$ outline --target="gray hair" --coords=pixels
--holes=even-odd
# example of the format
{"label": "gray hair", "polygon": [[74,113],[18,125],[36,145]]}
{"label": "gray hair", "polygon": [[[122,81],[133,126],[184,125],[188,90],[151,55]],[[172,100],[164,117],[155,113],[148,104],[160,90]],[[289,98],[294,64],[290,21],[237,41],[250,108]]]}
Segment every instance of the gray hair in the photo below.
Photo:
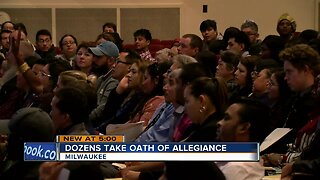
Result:
{"label": "gray hair", "polygon": [[176,68],[183,68],[181,67],[187,64],[193,63],[197,63],[197,60],[194,58],[190,56],[181,54],[179,54],[173,57],[173,63],[177,65],[178,67]]}
{"label": "gray hair", "polygon": [[250,20],[246,20],[241,26],[241,30],[243,30],[245,28],[250,28],[257,33],[258,33],[258,26],[254,21]]}

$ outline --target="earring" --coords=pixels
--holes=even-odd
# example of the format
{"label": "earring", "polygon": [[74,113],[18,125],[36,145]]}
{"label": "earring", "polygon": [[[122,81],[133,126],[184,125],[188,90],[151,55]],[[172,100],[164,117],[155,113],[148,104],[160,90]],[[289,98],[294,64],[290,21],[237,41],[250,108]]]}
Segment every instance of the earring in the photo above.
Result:
{"label": "earring", "polygon": [[199,113],[203,113],[206,109],[206,107],[204,106],[202,106],[199,111],[201,112]]}

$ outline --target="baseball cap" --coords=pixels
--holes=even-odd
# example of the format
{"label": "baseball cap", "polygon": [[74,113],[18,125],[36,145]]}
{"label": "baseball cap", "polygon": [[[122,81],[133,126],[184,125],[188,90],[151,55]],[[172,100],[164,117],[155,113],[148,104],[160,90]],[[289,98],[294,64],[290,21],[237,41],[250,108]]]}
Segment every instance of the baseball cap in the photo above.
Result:
{"label": "baseball cap", "polygon": [[107,55],[105,56],[113,57],[117,58],[119,55],[119,51],[117,47],[114,43],[109,41],[104,41],[106,42],[103,42],[97,46],[95,47],[91,47],[89,48],[92,53],[97,56],[102,56]]}
{"label": "baseball cap", "polygon": [[46,112],[39,108],[32,107],[30,108],[23,108],[14,113],[8,125],[10,132],[10,133],[14,134],[19,137],[21,137],[24,141],[35,142],[39,142],[43,141],[45,142],[52,141],[54,136],[54,126],[52,121],[50,117]]}

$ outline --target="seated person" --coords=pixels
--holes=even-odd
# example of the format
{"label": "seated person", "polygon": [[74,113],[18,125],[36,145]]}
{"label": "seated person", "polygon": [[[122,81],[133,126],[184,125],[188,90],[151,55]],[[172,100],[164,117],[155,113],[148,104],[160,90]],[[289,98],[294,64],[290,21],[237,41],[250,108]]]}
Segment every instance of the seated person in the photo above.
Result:
{"label": "seated person", "polygon": [[[240,99],[229,106],[225,113],[224,118],[218,122],[218,130],[217,137],[220,141],[225,142],[257,142],[261,143],[271,131],[270,122],[270,112],[269,108],[265,105],[257,101],[249,99]],[[228,180],[251,180],[262,179],[264,176],[264,169],[262,163],[256,162],[218,162],[216,163]]]}
{"label": "seated person", "polygon": [[166,62],[162,63],[154,63],[148,66],[147,70],[145,71],[144,80],[142,83],[142,87],[141,87],[146,99],[148,99],[141,110],[137,112],[134,116],[129,122],[138,122],[142,121],[144,122],[144,126],[147,126],[152,115],[155,111],[158,106],[164,102],[163,91],[163,78],[164,80],[163,74],[167,71],[171,64]]}
{"label": "seated person", "polygon": [[241,57],[230,51],[225,51],[223,52],[222,52],[218,61],[218,64],[216,68],[217,70],[215,75],[218,77],[223,78],[227,84],[228,92],[228,96],[230,97],[232,92],[234,91],[237,86],[235,79],[235,75],[234,74],[237,69],[237,66],[239,62],[240,58]]}
{"label": "seated person", "polygon": [[10,132],[8,136],[7,152],[7,156],[5,161],[0,163],[0,179],[38,179],[38,169],[41,163],[42,162],[28,161],[24,161],[24,145],[23,147],[24,142],[54,142],[54,126],[52,121],[50,117],[47,113],[42,110],[38,108],[24,108],[19,110],[14,114],[9,122],[9,128]]}
{"label": "seated person", "polygon": [[137,51],[140,55],[142,59],[147,60],[151,62],[155,61],[155,60],[151,55],[150,51],[149,50],[149,46],[151,42],[152,38],[150,31],[146,29],[139,29],[134,33],[134,37],[136,49]]}
{"label": "seated person", "polygon": [[138,107],[138,104],[145,103],[147,99],[145,98],[144,94],[141,89],[142,85],[142,82],[144,78],[144,74],[150,62],[143,60],[139,60],[133,64],[129,69],[129,73],[122,79],[116,89],[111,90],[110,94],[107,101],[106,108],[104,111],[104,122],[98,126],[97,130],[105,135],[106,127],[109,124],[118,124],[125,123],[129,121],[134,112],[141,110],[142,106]]}

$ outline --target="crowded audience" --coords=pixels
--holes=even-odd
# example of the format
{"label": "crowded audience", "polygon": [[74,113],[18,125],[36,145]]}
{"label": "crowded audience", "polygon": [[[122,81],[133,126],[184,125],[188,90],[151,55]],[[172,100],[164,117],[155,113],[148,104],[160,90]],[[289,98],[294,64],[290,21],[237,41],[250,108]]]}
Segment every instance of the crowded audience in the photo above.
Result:
{"label": "crowded audience", "polygon": [[[230,27],[224,30],[223,36],[219,33],[216,19],[207,19],[198,23],[202,38],[191,32],[171,40],[169,46],[156,51],[152,48],[154,42],[160,41],[148,28],[142,27],[133,32],[134,46],[125,45],[117,30],[117,24],[108,22],[99,27],[101,34],[97,34],[95,39],[85,42],[78,42],[72,31],[64,33],[59,39],[58,46],[54,44],[51,32],[46,29],[39,29],[35,34],[35,44],[31,43],[28,37],[27,27],[22,23],[8,21],[1,23],[0,60],[0,121],[7,122],[8,134],[0,134],[0,179],[57,179],[63,168],[70,169],[69,179],[97,179],[121,177],[126,180],[145,179],[243,179],[256,180],[261,179],[266,175],[264,166],[283,167],[280,179],[320,179],[319,113],[320,109],[320,46],[319,31],[307,29],[297,33],[297,23],[291,15],[285,13],[280,16],[275,25],[278,35],[271,34],[264,37],[259,36],[260,24],[252,20],[246,20],[238,27]],[[108,134],[108,126],[114,124],[139,123],[143,123],[143,130],[132,140],[136,143],[161,142],[254,142],[262,143],[269,134],[278,128],[288,128],[292,130],[269,147],[261,152],[260,162],[169,161],[165,162],[122,162],[127,166],[121,171],[107,162],[78,163],[74,162],[23,162],[23,142],[54,142],[54,135],[95,135]],[[84,174],[84,168],[88,173]]]}

